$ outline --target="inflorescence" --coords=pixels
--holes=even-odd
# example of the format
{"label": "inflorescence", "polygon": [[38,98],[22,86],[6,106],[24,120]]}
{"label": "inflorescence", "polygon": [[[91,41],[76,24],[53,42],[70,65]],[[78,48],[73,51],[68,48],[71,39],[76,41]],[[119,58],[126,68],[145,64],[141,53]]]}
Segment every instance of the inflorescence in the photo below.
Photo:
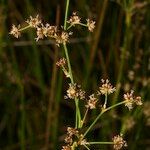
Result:
{"label": "inflorescence", "polygon": [[[10,34],[17,38],[21,37],[21,32],[29,28],[34,28],[36,29],[36,33],[37,37],[36,36],[35,40],[38,41],[45,38],[45,37],[54,39],[56,43],[57,47],[58,46],[61,44],[67,43],[69,40],[70,35],[72,35],[72,32],[70,31],[64,30],[63,27],[59,29],[59,27],[51,25],[48,23],[44,24],[40,18],[38,14],[35,18],[31,16],[25,21],[27,24],[27,26],[23,27],[22,28],[19,24],[18,26],[12,25],[12,30],[11,28]],[[81,18],[76,14],[78,13],[74,12],[73,13],[69,20],[67,21],[68,25],[68,29],[69,29],[73,26],[78,25],[76,24],[81,25],[87,27],[90,32],[94,32],[93,31],[95,27],[95,21],[88,19],[86,24],[81,23]]]}

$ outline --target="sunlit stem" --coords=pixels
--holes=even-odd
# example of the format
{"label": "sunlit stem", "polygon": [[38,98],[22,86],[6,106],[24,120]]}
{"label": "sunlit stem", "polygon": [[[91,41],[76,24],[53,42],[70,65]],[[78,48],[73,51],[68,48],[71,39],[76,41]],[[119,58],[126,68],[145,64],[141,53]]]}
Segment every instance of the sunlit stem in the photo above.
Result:
{"label": "sunlit stem", "polygon": [[90,150],[90,148],[86,145],[84,144],[83,146],[88,150]]}
{"label": "sunlit stem", "polygon": [[83,137],[87,136],[86,135],[96,123],[102,115],[104,113],[109,110],[114,108],[127,102],[128,101],[123,101],[121,102],[116,104],[109,107],[105,109],[102,109],[101,113],[100,113],[89,127],[84,134]]}
{"label": "sunlit stem", "polygon": [[115,144],[112,142],[88,142],[87,146],[88,145],[100,145],[111,144]]}
{"label": "sunlit stem", "polygon": [[[78,102],[79,103],[77,98],[75,98],[76,113],[75,126],[77,128],[81,126],[81,116],[79,106]],[[63,43],[63,46],[64,48],[67,61],[69,72],[71,83],[74,84],[74,82],[72,72],[70,61],[68,53],[68,49],[67,48],[66,43]],[[68,29],[67,28],[67,16],[68,16],[69,2],[71,1],[67,0],[66,5],[65,13],[64,26],[64,30]]]}
{"label": "sunlit stem", "polygon": [[105,94],[105,101],[103,107],[105,110],[107,103],[107,94]]}
{"label": "sunlit stem", "polygon": [[87,108],[82,121],[81,122],[81,128],[85,122],[86,117],[88,113],[89,108]]}
{"label": "sunlit stem", "polygon": [[27,26],[23,28],[19,29],[19,31],[23,31],[31,27],[29,24],[28,26]]}

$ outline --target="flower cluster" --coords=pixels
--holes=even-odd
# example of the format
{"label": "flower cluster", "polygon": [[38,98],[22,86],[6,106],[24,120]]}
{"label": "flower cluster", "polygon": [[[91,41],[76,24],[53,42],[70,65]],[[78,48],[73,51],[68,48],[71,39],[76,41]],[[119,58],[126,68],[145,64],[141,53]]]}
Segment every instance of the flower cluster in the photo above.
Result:
{"label": "flower cluster", "polygon": [[70,18],[67,22],[71,24],[73,26],[76,24],[80,24],[81,19],[77,14],[77,12],[73,12],[72,16]]}
{"label": "flower cluster", "polygon": [[47,37],[55,39],[56,42],[59,47],[59,44],[63,44],[69,41],[69,36],[73,33],[69,32],[69,33],[65,31],[61,30],[60,29],[59,31],[57,26],[53,26],[47,23],[44,25],[39,17],[39,15],[37,15],[34,19],[31,15],[29,19],[27,19],[26,23],[29,25],[23,28],[20,27],[20,24],[17,28],[15,25],[13,25],[11,30],[10,33],[11,34],[15,37],[18,38],[21,36],[21,31],[25,30],[26,29],[32,27],[30,28],[35,28],[36,30],[37,37],[35,38],[36,40],[37,41],[41,39],[44,39],[44,37]]}
{"label": "flower cluster", "polygon": [[21,35],[20,29],[20,25],[19,24],[17,28],[15,25],[12,25],[12,30],[11,28],[10,34],[17,38],[19,38]]}
{"label": "flower cluster", "polygon": [[122,135],[117,135],[115,136],[114,136],[112,140],[113,140],[114,146],[113,146],[115,150],[118,150],[122,148],[123,146],[126,147],[127,145],[126,141],[122,138]]}
{"label": "flower cluster", "polygon": [[67,22],[71,25],[69,26],[74,26],[78,24],[83,26],[87,27],[90,32],[94,32],[93,31],[95,27],[95,24],[96,22],[90,19],[86,19],[86,24],[82,23],[81,24],[81,19],[77,14],[77,12],[73,12],[72,16],[71,16]]}
{"label": "flower cluster", "polygon": [[80,85],[78,85],[75,83],[73,84],[69,84],[69,87],[67,91],[67,96],[65,96],[65,99],[70,98],[68,99],[73,99],[77,98],[80,99],[84,99],[85,97],[85,91],[82,90]]}
{"label": "flower cluster", "polygon": [[124,94],[125,106],[128,107],[129,110],[133,109],[133,104],[140,105],[142,105],[141,97],[139,96],[137,96],[137,97],[133,95],[134,91],[132,89],[130,93],[128,93]]}
{"label": "flower cluster", "polygon": [[93,31],[95,27],[95,21],[88,19],[87,20],[87,26],[89,31],[92,32],[93,32]]}
{"label": "flower cluster", "polygon": [[[73,143],[75,137],[78,137],[79,136],[79,131],[76,128],[69,127],[67,128],[67,134],[64,140],[67,145],[67,146],[63,146],[63,149],[62,150],[67,150],[72,147],[71,146]],[[66,148],[66,149],[65,148]],[[68,148],[68,149],[67,148]]]}
{"label": "flower cluster", "polygon": [[96,108],[96,104],[98,100],[94,95],[95,94],[93,94],[89,96],[89,100],[88,101],[86,107],[90,109],[95,109]]}
{"label": "flower cluster", "polygon": [[112,93],[116,90],[116,88],[112,86],[108,79],[105,80],[103,79],[101,80],[102,84],[99,88],[98,94],[100,95],[100,94],[104,95],[108,95]]}

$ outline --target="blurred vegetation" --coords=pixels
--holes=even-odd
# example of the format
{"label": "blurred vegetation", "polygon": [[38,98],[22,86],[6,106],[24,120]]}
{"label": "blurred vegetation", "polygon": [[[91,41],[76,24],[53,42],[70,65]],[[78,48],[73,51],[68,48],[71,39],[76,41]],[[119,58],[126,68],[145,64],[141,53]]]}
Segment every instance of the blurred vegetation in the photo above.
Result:
{"label": "blurred vegetation", "polygon": [[[0,113],[0,150],[7,150],[28,149],[33,150],[37,149],[46,150],[61,149],[66,131],[66,126],[70,125],[74,126],[74,103],[70,101],[68,102],[63,98],[68,82],[63,74],[61,70],[57,69],[55,64],[58,59],[64,55],[61,47],[57,47],[53,42],[47,39],[35,43],[35,34],[31,29],[24,33],[20,39],[16,39],[9,35],[12,24],[23,24],[27,20],[30,15],[34,16],[38,13],[44,21],[54,25],[56,24],[60,26],[63,24],[65,9],[65,1],[55,0],[40,0],[36,1],[32,0],[1,0],[0,3]],[[70,3],[69,14],[71,15],[73,11],[77,11],[82,18],[93,18],[96,22],[96,31],[92,34],[88,33],[85,29],[79,26],[73,29],[74,34],[70,40],[69,47],[69,52],[74,76],[77,83],[81,84],[87,92],[88,95],[97,90],[101,78],[109,78],[113,84],[117,86],[118,92],[109,99],[113,99],[108,103],[112,103],[122,100],[123,92],[133,88],[136,94],[141,95],[144,102],[150,100],[150,7],[150,0],[103,0],[72,0]],[[94,140],[108,141],[116,134],[121,132],[125,134],[125,138],[128,143],[128,149],[133,150],[149,150],[150,146],[150,115],[146,117],[142,111],[148,111],[150,108],[145,105],[130,112],[126,108],[122,107],[103,116],[89,135],[89,139]],[[90,113],[89,116],[94,118],[98,112],[98,110]],[[93,149],[108,149],[109,147],[98,146]]]}

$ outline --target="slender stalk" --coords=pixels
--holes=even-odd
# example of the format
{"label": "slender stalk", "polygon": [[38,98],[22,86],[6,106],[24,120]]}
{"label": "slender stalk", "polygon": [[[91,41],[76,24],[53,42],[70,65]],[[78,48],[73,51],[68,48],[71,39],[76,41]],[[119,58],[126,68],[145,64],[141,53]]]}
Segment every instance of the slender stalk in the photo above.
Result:
{"label": "slender stalk", "polygon": [[104,112],[105,111],[101,111],[101,112],[96,118],[86,131],[83,136],[84,138],[86,135],[95,124],[97,122]]}
{"label": "slender stalk", "polygon": [[98,145],[109,144],[115,144],[112,142],[88,142],[89,145],[95,145],[100,144]]}
{"label": "slender stalk", "polygon": [[88,150],[90,150],[90,148],[86,145],[84,144],[83,146]]}
{"label": "slender stalk", "polygon": [[[78,101],[79,100],[75,98],[76,113],[76,115],[75,119],[76,117],[75,121],[76,119],[75,123],[75,127],[77,128],[81,126],[81,117]],[[74,84],[74,79],[73,78],[71,66],[69,57],[68,52],[68,50],[65,42],[63,45],[63,49],[64,47],[66,57],[69,70],[70,78],[72,84]],[[67,18],[68,14],[69,4],[70,0],[67,0],[66,5],[65,13],[64,26],[64,30],[68,29],[67,28]]]}
{"label": "slender stalk", "polygon": [[87,108],[82,121],[81,126],[82,127],[85,121],[86,117],[88,113],[88,110],[90,109]]}
{"label": "slender stalk", "polygon": [[68,14],[69,4],[70,0],[67,0],[66,5],[65,13],[64,26],[64,30],[68,29],[67,28],[67,20]]}
{"label": "slender stalk", "polygon": [[87,136],[86,135],[91,129],[99,119],[102,115],[102,114],[111,109],[123,104],[127,102],[126,101],[122,101],[122,102],[116,104],[109,107],[105,109],[102,109],[101,113],[100,113],[89,127],[84,134],[83,137]]}
{"label": "slender stalk", "polygon": [[105,94],[105,101],[103,107],[105,110],[107,103],[107,94]]}
{"label": "slender stalk", "polygon": [[30,25],[29,25],[25,27],[20,29],[19,31],[22,31],[27,29],[30,28]]}

